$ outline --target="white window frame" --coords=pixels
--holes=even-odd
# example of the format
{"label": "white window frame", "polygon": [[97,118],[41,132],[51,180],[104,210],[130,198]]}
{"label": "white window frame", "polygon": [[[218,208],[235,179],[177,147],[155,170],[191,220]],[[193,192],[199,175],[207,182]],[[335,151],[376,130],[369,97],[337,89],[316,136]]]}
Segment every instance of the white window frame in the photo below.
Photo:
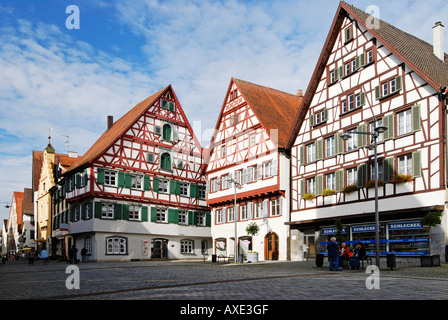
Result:
{"label": "white window frame", "polygon": [[412,132],[412,109],[408,109],[401,112],[397,113],[397,124],[398,130],[397,134],[400,135]]}
{"label": "white window frame", "polygon": [[129,221],[141,221],[141,206],[139,205],[129,205]]}
{"label": "white window frame", "polygon": [[117,180],[118,175],[117,171],[113,170],[109,170],[105,169],[104,172],[104,185],[107,186],[117,186],[117,184],[118,178]]}
{"label": "white window frame", "polygon": [[272,200],[271,201],[271,213],[270,211],[271,216],[279,216],[281,215],[280,208],[280,198]]}
{"label": "white window frame", "polygon": [[102,211],[101,218],[106,219],[114,219],[114,204],[110,203],[102,203],[101,209]]}
{"label": "white window frame", "polygon": [[412,174],[412,153],[408,154],[401,156],[398,157],[398,173],[403,175]]}

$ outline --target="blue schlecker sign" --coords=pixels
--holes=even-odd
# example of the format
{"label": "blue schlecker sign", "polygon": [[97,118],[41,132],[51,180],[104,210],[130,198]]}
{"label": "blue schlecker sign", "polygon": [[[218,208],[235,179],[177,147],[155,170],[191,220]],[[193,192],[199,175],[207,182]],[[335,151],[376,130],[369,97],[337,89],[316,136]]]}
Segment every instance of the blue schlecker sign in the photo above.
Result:
{"label": "blue schlecker sign", "polygon": [[[375,225],[366,225],[362,226],[353,226],[352,229],[352,233],[358,233],[371,232],[375,232]],[[381,227],[380,225],[380,229],[381,231]]]}
{"label": "blue schlecker sign", "polygon": [[421,229],[424,227],[417,221],[412,221],[408,222],[401,222],[389,223],[388,226],[389,230],[395,230],[414,229]]}

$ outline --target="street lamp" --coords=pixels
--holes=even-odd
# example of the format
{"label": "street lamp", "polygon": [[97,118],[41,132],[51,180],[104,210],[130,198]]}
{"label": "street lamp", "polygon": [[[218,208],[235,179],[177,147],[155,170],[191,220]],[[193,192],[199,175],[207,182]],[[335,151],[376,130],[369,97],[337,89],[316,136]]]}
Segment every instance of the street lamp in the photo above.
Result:
{"label": "street lamp", "polygon": [[227,181],[234,184],[234,221],[235,225],[234,244],[234,253],[235,263],[237,262],[238,250],[237,231],[237,226],[238,216],[236,211],[237,205],[237,189],[241,189],[242,187],[240,183],[234,179],[233,178],[229,178]]}
{"label": "street lamp", "polygon": [[346,133],[341,135],[342,140],[348,140],[352,134],[362,134],[371,136],[371,145],[369,145],[369,150],[374,150],[374,166],[375,188],[375,241],[376,261],[376,265],[379,269],[380,265],[379,254],[379,223],[378,200],[378,172],[377,149],[377,140],[380,134],[385,132],[388,128],[385,126],[376,126],[376,119],[374,119],[373,126],[373,132],[360,132],[354,131],[350,133]]}

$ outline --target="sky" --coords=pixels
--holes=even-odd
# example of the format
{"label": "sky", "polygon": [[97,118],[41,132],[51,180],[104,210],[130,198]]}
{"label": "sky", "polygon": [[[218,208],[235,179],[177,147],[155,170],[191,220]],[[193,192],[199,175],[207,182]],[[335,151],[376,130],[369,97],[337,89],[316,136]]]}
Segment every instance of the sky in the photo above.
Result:
{"label": "sky", "polygon": [[[232,77],[252,82],[294,94],[300,89],[305,92],[340,2],[333,0],[310,1],[298,0],[231,0],[227,1],[197,0],[184,1],[178,0],[0,0],[0,219],[8,219],[9,210],[3,206],[11,203],[13,192],[31,188],[32,150],[42,150],[47,146],[49,133],[52,145],[59,154],[73,151],[84,154],[106,129],[106,116],[111,115],[117,120],[138,103],[157,91],[171,84],[188,119],[202,145],[208,145]],[[384,20],[399,28],[432,44],[432,28],[437,20],[448,26],[448,2],[436,0],[420,1],[402,0],[352,1],[347,2]],[[71,5],[76,6],[77,11],[69,10]],[[375,6],[375,12],[368,10],[371,5]]]}

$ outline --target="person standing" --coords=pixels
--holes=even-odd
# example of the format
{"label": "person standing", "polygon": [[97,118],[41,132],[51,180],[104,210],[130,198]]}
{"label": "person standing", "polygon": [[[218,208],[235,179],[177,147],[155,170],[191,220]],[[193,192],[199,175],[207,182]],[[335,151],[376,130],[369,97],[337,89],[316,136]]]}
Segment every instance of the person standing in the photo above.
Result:
{"label": "person standing", "polygon": [[28,256],[29,264],[29,265],[33,265],[34,264],[34,260],[35,252],[34,248],[32,248],[29,253],[29,258]]}
{"label": "person standing", "polygon": [[87,250],[84,246],[82,250],[81,248],[82,263],[85,263],[86,262]]}
{"label": "person standing", "polygon": [[48,252],[45,248],[41,250],[40,254],[40,258],[43,259],[43,264],[46,265],[46,260],[49,256]]}
{"label": "person standing", "polygon": [[329,262],[329,269],[330,271],[337,270],[335,271],[340,271],[339,266],[339,249],[336,243],[336,238],[332,237],[327,245],[328,256]]}
{"label": "person standing", "polygon": [[78,250],[75,245],[72,245],[72,247],[69,251],[70,259],[72,264],[76,263],[77,259],[77,254]]}

